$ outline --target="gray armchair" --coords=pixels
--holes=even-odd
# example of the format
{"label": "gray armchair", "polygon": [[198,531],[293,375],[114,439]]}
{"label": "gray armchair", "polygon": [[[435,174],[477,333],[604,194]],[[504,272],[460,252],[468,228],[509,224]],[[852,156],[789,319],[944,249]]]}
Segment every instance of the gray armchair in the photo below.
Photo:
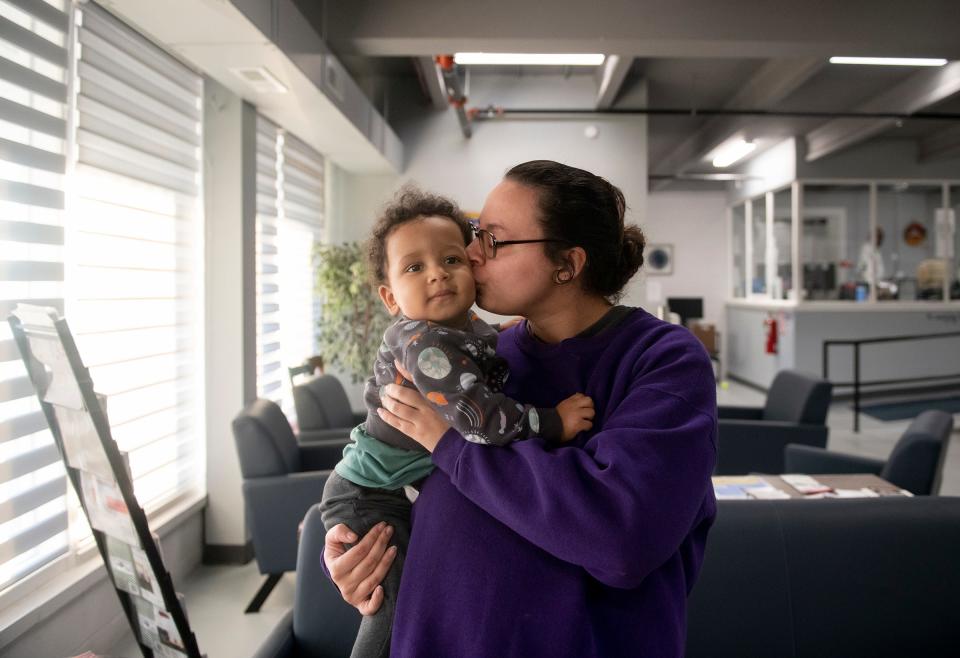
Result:
{"label": "gray armchair", "polygon": [[232,427],[238,452],[243,481],[242,487],[258,569],[267,577],[245,612],[257,612],[284,572],[295,570],[297,555],[297,529],[309,508],[320,500],[329,471],[339,460],[345,440],[341,441],[339,447],[332,445],[298,445],[288,421],[279,407],[271,401],[258,398],[233,420]]}
{"label": "gray armchair", "polygon": [[299,438],[301,442],[318,442],[340,439],[349,436],[351,430],[366,419],[366,412],[359,413],[353,412],[345,391],[340,381],[333,375],[325,374],[313,378],[302,384],[293,387],[293,397],[299,425]]}
{"label": "gray armchair", "polygon": [[825,447],[828,435],[826,420],[832,393],[832,384],[828,381],[796,371],[785,370],[778,373],[770,387],[764,407],[746,407],[722,406],[718,408],[719,430],[719,453],[715,475],[745,474],[750,472],[783,473],[783,450],[788,443]]}
{"label": "gray armchair", "polygon": [[350,655],[361,619],[360,613],[342,599],[339,591],[322,570],[325,530],[319,508],[315,506],[308,511],[303,523],[297,567],[294,605],[254,654],[254,658],[345,658]]}
{"label": "gray armchair", "polygon": [[828,451],[821,448],[790,444],[786,446],[784,454],[785,470],[792,473],[867,473],[874,474],[916,495],[934,495],[939,492],[944,461],[950,436],[953,428],[953,416],[937,409],[923,412],[914,419],[897,442],[886,461],[860,456]]}

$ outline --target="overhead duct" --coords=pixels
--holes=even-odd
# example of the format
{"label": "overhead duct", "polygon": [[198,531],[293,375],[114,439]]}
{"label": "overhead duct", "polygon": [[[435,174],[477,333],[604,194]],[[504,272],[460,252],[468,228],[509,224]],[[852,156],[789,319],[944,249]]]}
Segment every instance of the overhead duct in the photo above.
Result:
{"label": "overhead duct", "polygon": [[465,109],[465,105],[467,98],[465,91],[465,83],[462,77],[462,67],[456,64],[453,55],[439,55],[435,60],[445,82],[450,107],[454,109],[460,124],[464,137],[469,138],[473,135],[470,120]]}

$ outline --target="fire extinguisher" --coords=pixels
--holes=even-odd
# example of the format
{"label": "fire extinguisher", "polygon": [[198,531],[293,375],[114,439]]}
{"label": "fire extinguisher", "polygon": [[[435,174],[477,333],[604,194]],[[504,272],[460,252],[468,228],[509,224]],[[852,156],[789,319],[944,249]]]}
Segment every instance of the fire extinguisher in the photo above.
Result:
{"label": "fire extinguisher", "polygon": [[778,354],[778,322],[775,316],[769,315],[764,322],[767,332],[765,351],[768,354]]}

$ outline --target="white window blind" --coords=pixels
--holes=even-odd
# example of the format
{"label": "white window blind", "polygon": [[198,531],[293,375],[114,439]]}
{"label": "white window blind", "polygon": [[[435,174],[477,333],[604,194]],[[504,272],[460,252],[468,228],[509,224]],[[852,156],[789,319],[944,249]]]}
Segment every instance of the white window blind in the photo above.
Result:
{"label": "white window blind", "polygon": [[66,315],[98,392],[107,395],[111,429],[120,449],[128,452],[136,496],[147,512],[176,498],[203,488],[202,227],[202,78],[93,3],[87,3],[79,11],[76,113],[76,164],[68,199]]}
{"label": "white window blind", "polygon": [[289,404],[284,401],[284,384],[286,379],[282,363],[279,282],[278,231],[281,198],[280,178],[282,163],[282,152],[278,129],[272,122],[258,115],[257,119],[256,158],[256,216],[255,237],[257,357],[257,396],[279,402],[286,413],[290,413]]}
{"label": "white window blind", "polygon": [[319,306],[313,291],[315,271],[313,250],[321,235],[324,215],[324,161],[321,155],[301,141],[262,117],[257,118],[257,259],[258,395],[277,401],[293,422],[295,417],[287,368],[300,364],[315,352]]}
{"label": "white window blind", "polygon": [[0,272],[0,484],[0,590],[67,552],[69,545],[65,471],[6,321],[18,301],[64,308],[64,225],[69,49],[69,19],[64,2],[35,0],[0,0]]}

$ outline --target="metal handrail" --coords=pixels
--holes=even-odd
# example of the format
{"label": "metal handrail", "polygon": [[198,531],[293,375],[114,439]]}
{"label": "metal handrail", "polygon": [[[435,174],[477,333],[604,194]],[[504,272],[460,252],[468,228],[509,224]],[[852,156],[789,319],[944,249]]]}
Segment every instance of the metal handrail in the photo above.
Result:
{"label": "metal handrail", "polygon": [[829,380],[829,348],[833,345],[853,345],[853,356],[854,380],[850,382],[833,382],[834,386],[853,386],[854,416],[854,431],[859,433],[860,399],[860,387],[925,381],[930,382],[960,378],[960,373],[954,374],[883,380],[877,380],[866,382],[860,381],[860,345],[893,342],[900,342],[935,339],[954,337],[960,337],[960,331],[931,334],[888,336],[860,339],[831,339],[823,341],[822,350],[822,362],[823,378]]}

